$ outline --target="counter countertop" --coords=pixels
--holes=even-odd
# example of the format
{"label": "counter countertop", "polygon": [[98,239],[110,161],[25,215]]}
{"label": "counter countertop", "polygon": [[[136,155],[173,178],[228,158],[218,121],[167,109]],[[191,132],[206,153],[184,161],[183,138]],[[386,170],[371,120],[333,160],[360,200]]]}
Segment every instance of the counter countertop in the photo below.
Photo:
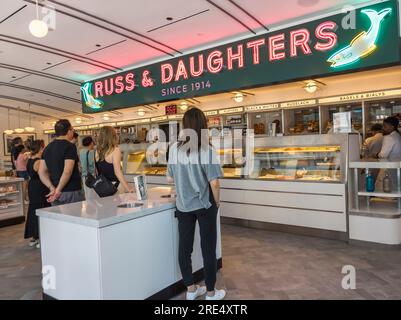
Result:
{"label": "counter countertop", "polygon": [[[148,190],[148,200],[142,201],[138,201],[135,193],[131,194],[123,194],[101,199],[92,199],[82,202],[47,208],[37,210],[37,216],[58,220],[66,222],[79,224],[96,228],[100,228],[150,215],[158,212],[175,208],[175,198],[162,198],[162,196],[171,194],[172,187],[159,187]],[[143,203],[143,206],[136,208],[118,208],[118,205],[125,203],[134,203]]]}
{"label": "counter countertop", "polygon": [[10,183],[21,182],[25,180],[23,178],[9,177],[0,177],[0,184],[6,183]]}
{"label": "counter countertop", "polygon": [[397,169],[401,168],[401,162],[399,161],[394,161],[378,160],[373,159],[369,160],[364,160],[352,162],[350,162],[350,168],[353,169]]}

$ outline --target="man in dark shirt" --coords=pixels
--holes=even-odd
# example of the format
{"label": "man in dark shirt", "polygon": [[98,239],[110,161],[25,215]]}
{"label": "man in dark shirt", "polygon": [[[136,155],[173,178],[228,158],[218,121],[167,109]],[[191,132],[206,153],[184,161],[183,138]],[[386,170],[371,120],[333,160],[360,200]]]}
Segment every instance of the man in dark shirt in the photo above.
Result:
{"label": "man in dark shirt", "polygon": [[48,201],[54,206],[83,201],[85,200],[81,179],[78,167],[78,156],[76,146],[70,142],[73,138],[74,131],[69,120],[59,120],[55,126],[56,139],[49,144],[44,150],[39,169],[39,175],[42,182],[49,188],[50,192],[48,196]]}

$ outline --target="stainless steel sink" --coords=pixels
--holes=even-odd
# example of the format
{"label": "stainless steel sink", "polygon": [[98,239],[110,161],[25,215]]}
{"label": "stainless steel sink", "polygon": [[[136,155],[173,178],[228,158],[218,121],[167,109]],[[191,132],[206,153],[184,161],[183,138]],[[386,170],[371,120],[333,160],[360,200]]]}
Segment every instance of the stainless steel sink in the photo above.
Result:
{"label": "stainless steel sink", "polygon": [[131,203],[123,203],[119,205],[118,204],[118,208],[137,208],[143,206],[143,203],[133,202],[129,202]]}

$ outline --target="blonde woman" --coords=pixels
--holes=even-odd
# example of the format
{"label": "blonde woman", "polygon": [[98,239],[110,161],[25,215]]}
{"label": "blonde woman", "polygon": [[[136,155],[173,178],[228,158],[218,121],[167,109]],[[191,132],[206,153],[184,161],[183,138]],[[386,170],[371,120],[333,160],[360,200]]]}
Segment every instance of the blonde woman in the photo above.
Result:
{"label": "blonde woman", "polygon": [[133,187],[128,184],[123,175],[121,167],[121,153],[120,149],[118,145],[118,137],[114,127],[106,126],[101,128],[99,133],[97,146],[96,157],[96,162],[97,169],[99,174],[103,174],[108,180],[114,183],[116,187],[120,186],[119,191],[130,193],[135,192]]}

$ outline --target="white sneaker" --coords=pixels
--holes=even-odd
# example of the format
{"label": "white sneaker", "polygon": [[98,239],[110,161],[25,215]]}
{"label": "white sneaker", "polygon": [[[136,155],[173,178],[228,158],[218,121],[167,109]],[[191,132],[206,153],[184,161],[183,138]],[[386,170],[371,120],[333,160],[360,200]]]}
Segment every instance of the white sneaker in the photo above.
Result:
{"label": "white sneaker", "polygon": [[224,299],[226,295],[226,291],[222,289],[220,290],[215,290],[215,292],[214,296],[208,296],[207,294],[206,299],[207,300],[222,300]]}
{"label": "white sneaker", "polygon": [[36,248],[39,249],[41,248],[39,240],[36,245]]}
{"label": "white sneaker", "polygon": [[199,297],[206,294],[207,291],[205,286],[196,286],[197,288],[195,292],[187,292],[186,296],[186,300],[191,300],[191,301],[195,300]]}
{"label": "white sneaker", "polygon": [[36,240],[32,240],[34,239],[30,240],[29,245],[29,247],[33,247],[37,245],[38,243],[38,241]]}

